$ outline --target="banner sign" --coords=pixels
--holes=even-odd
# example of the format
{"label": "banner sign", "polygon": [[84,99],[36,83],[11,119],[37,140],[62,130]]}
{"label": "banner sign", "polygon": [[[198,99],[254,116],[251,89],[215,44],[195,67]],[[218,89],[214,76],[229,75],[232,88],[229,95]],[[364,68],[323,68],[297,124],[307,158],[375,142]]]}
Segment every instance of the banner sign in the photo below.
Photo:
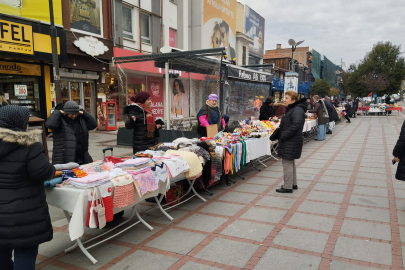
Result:
{"label": "banner sign", "polygon": [[18,84],[14,85],[14,92],[15,96],[20,97],[20,96],[24,96],[24,97],[28,95],[27,89],[27,85],[16,85]]}
{"label": "banner sign", "polygon": [[252,53],[260,57],[263,57],[264,39],[265,19],[248,6],[245,4],[245,34],[252,38],[254,42],[249,45],[249,53]]}
{"label": "banner sign", "polygon": [[163,118],[164,116],[164,108],[163,104],[164,100],[163,93],[163,79],[162,77],[158,77],[148,76],[147,79],[147,87],[148,87],[147,91],[151,96],[152,105],[151,103],[152,111],[152,112],[155,118]]}
{"label": "banner sign", "polygon": [[235,66],[227,66],[228,74],[228,78],[235,78],[254,82],[271,83],[272,83],[272,75],[267,73],[258,72],[251,70],[244,69],[238,68]]}

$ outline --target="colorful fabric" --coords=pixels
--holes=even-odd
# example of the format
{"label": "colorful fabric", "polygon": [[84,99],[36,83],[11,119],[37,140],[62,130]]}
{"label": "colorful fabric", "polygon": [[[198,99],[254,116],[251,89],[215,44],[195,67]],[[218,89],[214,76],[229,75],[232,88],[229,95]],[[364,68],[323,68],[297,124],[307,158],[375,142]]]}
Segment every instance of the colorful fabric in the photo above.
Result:
{"label": "colorful fabric", "polygon": [[123,161],[123,159],[111,156],[106,156],[103,161],[108,162],[112,162],[113,164],[122,163]]}
{"label": "colorful fabric", "polygon": [[73,172],[72,170],[62,170],[62,181],[64,181],[70,178],[77,178],[77,177]]}
{"label": "colorful fabric", "polygon": [[241,164],[241,168],[244,169],[246,165],[246,142],[244,141],[240,142],[242,143],[242,155]]}
{"label": "colorful fabric", "polygon": [[138,194],[140,198],[146,194],[150,193],[158,189],[158,181],[151,170],[148,170],[147,172],[139,174],[133,175],[132,176],[134,180],[134,184],[137,190]]}
{"label": "colorful fabric", "polygon": [[82,170],[78,168],[72,170],[75,175],[79,178],[82,178],[87,176],[87,173]]}
{"label": "colorful fabric", "polygon": [[202,165],[196,154],[191,152],[181,151],[169,150],[165,153],[168,154],[178,155],[188,162],[189,169],[186,173],[186,178],[192,180],[197,178],[202,175]]}
{"label": "colorful fabric", "polygon": [[167,181],[169,174],[168,176],[168,171],[165,164],[163,162],[159,161],[160,162],[155,162],[155,166],[151,168],[152,171],[156,179],[163,182]]}
{"label": "colorful fabric", "polygon": [[127,184],[129,185],[120,186],[116,186],[114,187],[113,206],[115,208],[122,208],[126,207],[131,204],[135,203],[135,192],[134,185],[132,184]]}
{"label": "colorful fabric", "polygon": [[225,174],[229,174],[230,170],[231,165],[230,167],[232,157],[230,152],[228,151],[224,151],[226,152],[225,157],[225,167],[224,165],[225,169],[224,167]]}
{"label": "colorful fabric", "polygon": [[[182,173],[186,172],[190,170],[190,167],[187,161],[184,159],[180,157],[176,157],[168,155],[167,155],[163,157],[168,157],[171,159],[163,159],[163,161],[166,165],[170,173],[172,179],[176,177]],[[174,151],[172,150],[167,150],[170,151]]]}
{"label": "colorful fabric", "polygon": [[54,187],[58,184],[62,183],[62,177],[57,177],[52,179],[51,179],[47,181],[44,181],[44,187],[46,188],[50,188]]}
{"label": "colorful fabric", "polygon": [[127,173],[127,174],[115,177],[112,179],[111,180],[112,185],[115,187],[119,186],[123,186],[131,184],[133,181],[133,179],[131,175]]}

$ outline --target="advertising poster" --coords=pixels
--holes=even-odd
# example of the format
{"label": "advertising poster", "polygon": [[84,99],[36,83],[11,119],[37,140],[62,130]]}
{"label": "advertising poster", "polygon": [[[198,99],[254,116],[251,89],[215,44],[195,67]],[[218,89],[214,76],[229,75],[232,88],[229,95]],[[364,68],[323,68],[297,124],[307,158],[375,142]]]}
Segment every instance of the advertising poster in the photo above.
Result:
{"label": "advertising poster", "polygon": [[284,92],[292,90],[296,92],[298,92],[298,78],[296,77],[286,77],[285,79],[284,88]]}
{"label": "advertising poster", "polygon": [[[0,0],[0,9],[1,13],[9,15],[14,15],[30,19],[41,22],[50,23],[49,0],[33,0],[29,1],[25,0]],[[62,1],[58,0],[53,0],[54,17],[54,21],[56,25],[63,26],[62,17]]]}
{"label": "advertising poster", "polygon": [[255,54],[256,56],[263,57],[264,49],[263,51],[264,45],[264,37],[265,23],[265,19],[262,17],[252,9],[249,6],[245,5],[245,34],[253,39],[253,43],[249,44],[249,52]]}
{"label": "advertising poster", "polygon": [[152,105],[152,111],[155,118],[163,118],[164,116],[164,108],[163,104],[164,100],[163,85],[163,78],[159,77],[148,76],[147,79],[147,88],[148,86],[147,92],[150,93],[152,102],[151,107]]}
{"label": "advertising poster", "polygon": [[186,84],[187,82],[180,79],[170,79],[170,84],[172,88],[171,95],[172,99],[171,106],[171,116],[177,118],[184,118],[188,117],[189,111],[189,93],[187,92],[188,88]]}
{"label": "advertising poster", "polygon": [[227,51],[228,59],[232,59],[236,57],[235,49],[236,43],[236,12],[237,0],[204,0],[203,7],[203,16],[202,39],[202,49],[211,48],[227,47]]}
{"label": "advertising poster", "polygon": [[175,30],[170,29],[169,32],[169,46],[171,47],[175,47],[175,38],[176,34]]}
{"label": "advertising poster", "polygon": [[101,0],[69,0],[70,16],[71,28],[85,32],[88,32],[94,34],[101,35]]}

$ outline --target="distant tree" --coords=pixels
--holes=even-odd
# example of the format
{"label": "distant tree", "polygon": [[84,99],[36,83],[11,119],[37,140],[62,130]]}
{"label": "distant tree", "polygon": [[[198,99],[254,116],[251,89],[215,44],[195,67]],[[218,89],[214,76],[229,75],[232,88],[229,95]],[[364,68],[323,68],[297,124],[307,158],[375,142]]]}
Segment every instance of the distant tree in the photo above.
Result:
{"label": "distant tree", "polygon": [[336,88],[332,87],[331,86],[329,94],[331,96],[335,96],[333,97],[339,96],[340,92],[340,90]]}
{"label": "distant tree", "polygon": [[405,59],[401,55],[401,46],[394,45],[390,42],[378,42],[373,48],[364,58],[356,68],[350,73],[345,85],[352,94],[359,96],[365,96],[372,91],[377,93],[379,95],[398,93],[400,91],[401,81],[405,79]]}
{"label": "distant tree", "polygon": [[321,80],[316,80],[315,82],[311,84],[310,91],[311,95],[318,95],[322,97],[322,96],[326,96],[330,94],[330,88],[332,87],[328,80],[326,79],[319,79]]}

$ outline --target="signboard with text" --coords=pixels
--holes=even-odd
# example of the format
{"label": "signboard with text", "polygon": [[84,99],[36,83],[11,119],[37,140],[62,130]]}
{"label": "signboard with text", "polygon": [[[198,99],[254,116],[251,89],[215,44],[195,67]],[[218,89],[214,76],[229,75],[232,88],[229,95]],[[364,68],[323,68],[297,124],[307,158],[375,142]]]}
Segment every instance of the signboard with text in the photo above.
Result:
{"label": "signboard with text", "polygon": [[20,97],[26,97],[28,95],[27,86],[28,85],[19,85],[15,84],[14,87],[14,92],[15,96]]}
{"label": "signboard with text", "polygon": [[159,77],[148,76],[147,79],[147,88],[148,86],[147,92],[151,95],[152,107],[152,111],[155,118],[164,117],[164,108],[163,104],[164,100],[163,93],[163,78]]}
{"label": "signboard with text", "polygon": [[15,23],[10,21],[0,20],[0,51],[4,51],[9,52],[27,54],[34,54],[33,43],[33,37],[32,26],[24,24]]}
{"label": "signboard with text", "polygon": [[233,78],[250,81],[254,82],[271,83],[272,81],[272,75],[267,73],[257,72],[251,70],[239,68],[235,66],[228,65],[227,67],[228,77]]}
{"label": "signboard with text", "polygon": [[263,57],[264,39],[265,19],[252,9],[249,6],[245,5],[245,34],[252,38],[254,42],[249,45],[249,53],[252,53],[260,57]]}

